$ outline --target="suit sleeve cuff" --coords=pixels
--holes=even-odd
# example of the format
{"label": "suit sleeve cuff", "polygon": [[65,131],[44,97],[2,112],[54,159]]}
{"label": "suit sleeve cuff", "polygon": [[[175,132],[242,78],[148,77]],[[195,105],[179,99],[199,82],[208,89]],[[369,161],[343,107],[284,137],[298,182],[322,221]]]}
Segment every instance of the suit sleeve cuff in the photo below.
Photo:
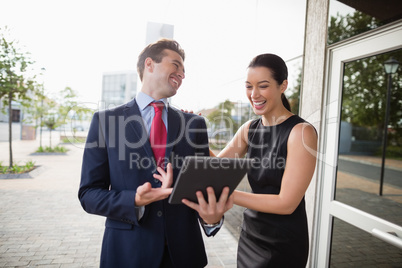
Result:
{"label": "suit sleeve cuff", "polygon": [[138,221],[140,221],[144,214],[145,210],[145,206],[138,206],[140,207],[135,206],[135,211],[137,218]]}
{"label": "suit sleeve cuff", "polygon": [[202,219],[200,217],[200,222],[202,227],[203,227],[205,233],[209,238],[209,236],[213,236],[219,231],[222,226],[224,221],[224,217],[222,217],[220,221],[217,225],[213,226],[209,226],[208,224],[203,223]]}

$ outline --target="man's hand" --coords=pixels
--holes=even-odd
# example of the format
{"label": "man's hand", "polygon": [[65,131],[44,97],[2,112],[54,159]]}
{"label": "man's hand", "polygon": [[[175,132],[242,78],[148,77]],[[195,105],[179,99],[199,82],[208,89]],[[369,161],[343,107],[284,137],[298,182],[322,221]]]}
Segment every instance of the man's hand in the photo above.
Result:
{"label": "man's hand", "polygon": [[157,172],[158,170],[159,174],[153,174],[154,178],[155,178],[162,182],[161,188],[170,188],[173,182],[173,171],[171,163],[168,163],[166,168],[166,172],[160,167],[157,168]]}
{"label": "man's hand", "polygon": [[227,187],[224,188],[218,202],[216,201],[216,197],[214,191],[212,187],[208,187],[207,189],[208,199],[207,203],[201,191],[196,192],[198,204],[190,201],[186,199],[183,199],[182,202],[189,207],[197,211],[199,215],[205,223],[209,224],[213,224],[218,223],[221,219],[224,213],[233,207],[233,195],[228,196],[229,192],[229,188]]}
{"label": "man's hand", "polygon": [[157,169],[160,174],[153,174],[154,178],[155,178],[162,182],[161,188],[152,188],[151,183],[147,182],[137,188],[135,199],[135,206],[144,206],[153,202],[165,199],[171,194],[172,190],[171,186],[173,182],[173,171],[172,167],[169,162],[167,165],[167,171],[165,172],[162,168],[158,167]]}
{"label": "man's hand", "polygon": [[[194,114],[193,110],[187,110],[181,109],[182,112],[187,113]],[[197,114],[200,116],[203,114],[199,113]]]}

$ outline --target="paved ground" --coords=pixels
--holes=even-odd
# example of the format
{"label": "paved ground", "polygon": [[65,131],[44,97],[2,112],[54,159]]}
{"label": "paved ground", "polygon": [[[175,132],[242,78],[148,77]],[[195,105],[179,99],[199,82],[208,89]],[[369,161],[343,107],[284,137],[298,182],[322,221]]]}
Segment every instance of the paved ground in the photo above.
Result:
{"label": "paved ground", "polygon": [[[34,178],[0,179],[0,267],[98,267],[100,247],[104,226],[104,218],[85,213],[78,202],[77,195],[82,155],[82,146],[64,145],[71,150],[65,155],[31,155],[39,145],[39,141],[21,141],[13,140],[14,160],[20,164],[32,159],[41,167]],[[333,235],[334,239],[332,250],[331,267],[402,267],[402,252],[394,247],[380,241],[352,226],[335,219]],[[336,199],[395,223],[402,225],[402,217],[400,212],[402,207],[402,189],[385,183],[383,197],[378,196],[378,183],[340,171],[338,177]],[[225,215],[225,227],[213,238],[205,238],[209,263],[208,267],[236,267],[237,238],[239,234],[243,208],[236,206]],[[4,164],[8,164],[8,142],[0,142],[0,160]],[[378,158],[352,158],[348,155],[348,160],[378,165]],[[393,169],[402,170],[400,161],[386,161]],[[248,181],[244,180],[239,186],[240,190],[249,191]],[[49,138],[45,131],[43,141],[46,146]],[[57,143],[57,135],[53,135],[53,144]]]}
{"label": "paved ground", "polygon": [[[396,247],[392,246],[353,226],[335,218],[334,221],[332,237],[333,237],[332,248],[330,263],[330,268],[359,267],[372,268],[383,267],[402,268],[402,251]],[[402,177],[399,177],[399,182],[395,183],[387,183],[390,179],[386,177],[383,190],[383,196],[378,196],[379,188],[379,179],[374,181],[365,177],[350,173],[338,171],[337,177],[336,200],[344,203],[398,225],[402,227],[402,188],[397,185],[401,185]],[[243,208],[235,205],[232,209],[225,214],[225,222],[227,227],[236,238],[238,239],[241,227]],[[364,164],[368,167],[375,167],[380,168],[381,158],[376,157],[358,156],[341,156],[342,159],[356,164]],[[402,172],[402,161],[394,160],[386,160],[386,168],[395,172]],[[244,178],[238,189],[245,191],[250,191],[249,183]]]}
{"label": "paved ground", "polygon": [[[15,162],[24,163],[28,160],[32,160],[41,166],[40,172],[33,178],[7,179],[0,179],[0,267],[98,267],[101,241],[104,227],[104,218],[86,213],[82,210],[77,197],[83,148],[71,145],[65,145],[70,151],[65,155],[30,155],[40,144],[36,141],[22,141],[16,140],[13,142],[14,158]],[[225,227],[213,238],[204,238],[209,261],[208,267],[236,267],[236,260],[237,240]],[[5,166],[8,162],[8,142],[0,142],[0,160]],[[56,134],[52,144],[56,144]],[[46,146],[47,137],[43,140]]]}

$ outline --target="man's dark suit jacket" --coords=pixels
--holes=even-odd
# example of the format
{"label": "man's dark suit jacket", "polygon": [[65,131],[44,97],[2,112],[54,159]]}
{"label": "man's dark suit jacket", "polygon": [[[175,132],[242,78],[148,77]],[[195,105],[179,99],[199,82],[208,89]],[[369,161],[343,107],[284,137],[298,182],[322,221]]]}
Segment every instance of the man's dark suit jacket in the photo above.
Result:
{"label": "man's dark suit jacket", "polygon": [[[79,192],[79,199],[86,212],[107,217],[101,255],[101,267],[159,267],[166,243],[169,249],[171,258],[176,267],[206,267],[207,261],[203,241],[199,225],[197,212],[184,205],[169,205],[167,199],[149,204],[145,208],[145,212],[142,218],[138,221],[135,206],[135,196],[137,187],[147,182],[151,183],[153,187],[160,187],[160,182],[152,177],[156,170],[152,151],[140,112],[135,99],[126,104],[109,110],[96,112],[92,120],[83,157],[81,181]],[[197,115],[185,113],[172,108],[168,108],[168,141],[166,153],[166,158],[173,164],[174,184],[185,156],[196,155],[209,155],[207,131],[204,119]]]}

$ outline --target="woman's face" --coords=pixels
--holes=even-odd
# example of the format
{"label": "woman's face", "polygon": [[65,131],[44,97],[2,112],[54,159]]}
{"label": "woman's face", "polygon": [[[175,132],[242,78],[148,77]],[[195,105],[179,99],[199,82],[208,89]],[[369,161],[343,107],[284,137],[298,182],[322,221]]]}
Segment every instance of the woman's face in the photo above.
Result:
{"label": "woman's face", "polygon": [[280,86],[277,82],[272,76],[271,70],[265,67],[253,67],[248,69],[247,78],[245,83],[246,91],[247,96],[253,108],[255,114],[260,115],[266,115],[278,108],[281,108],[282,104],[281,95],[286,89],[287,85],[287,80],[285,80]]}

